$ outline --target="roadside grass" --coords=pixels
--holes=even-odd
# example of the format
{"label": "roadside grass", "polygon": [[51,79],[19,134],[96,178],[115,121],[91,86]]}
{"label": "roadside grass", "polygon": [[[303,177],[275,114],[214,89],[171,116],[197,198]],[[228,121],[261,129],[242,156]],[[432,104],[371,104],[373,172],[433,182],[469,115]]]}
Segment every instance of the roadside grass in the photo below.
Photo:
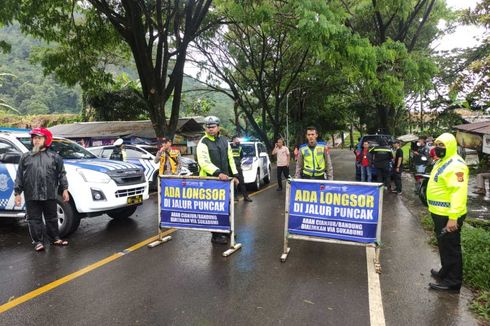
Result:
{"label": "roadside grass", "polygon": [[[461,239],[462,243],[463,257],[464,283],[468,286],[476,293],[470,307],[473,312],[486,322],[490,322],[490,230],[486,221],[481,221],[474,219],[469,219],[462,229]],[[433,222],[430,214],[425,214],[422,218],[421,222],[424,229],[430,233],[429,243],[433,246],[437,246],[437,242],[433,230]]]}

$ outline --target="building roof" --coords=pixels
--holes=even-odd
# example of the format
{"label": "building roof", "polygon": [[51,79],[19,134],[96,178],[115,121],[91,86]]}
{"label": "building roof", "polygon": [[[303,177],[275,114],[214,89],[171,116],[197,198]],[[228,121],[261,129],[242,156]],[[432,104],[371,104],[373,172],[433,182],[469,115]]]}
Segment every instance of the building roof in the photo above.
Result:
{"label": "building roof", "polygon": [[490,121],[483,121],[485,122],[480,122],[465,124],[454,126],[454,129],[461,131],[479,134],[490,134]]}
{"label": "building roof", "polygon": [[[49,128],[54,135],[69,138],[104,138],[129,137],[156,138],[156,134],[150,120],[143,120],[141,121],[110,121],[88,122],[81,122],[54,126]],[[203,117],[190,117],[186,118],[179,118],[176,132],[180,134],[194,134],[203,132],[202,124],[203,122]]]}

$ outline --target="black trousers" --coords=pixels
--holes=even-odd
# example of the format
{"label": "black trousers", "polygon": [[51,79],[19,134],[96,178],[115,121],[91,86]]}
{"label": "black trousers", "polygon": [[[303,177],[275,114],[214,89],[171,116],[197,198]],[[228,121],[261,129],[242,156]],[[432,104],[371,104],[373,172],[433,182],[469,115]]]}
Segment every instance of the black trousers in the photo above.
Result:
{"label": "black trousers", "polygon": [[434,224],[434,231],[437,238],[439,252],[442,267],[439,272],[440,276],[451,286],[460,287],[463,279],[463,263],[461,245],[461,229],[463,222],[466,217],[466,214],[458,218],[458,231],[450,232],[441,235],[442,230],[446,225],[448,220],[448,216],[443,216],[431,213]]}
{"label": "black trousers", "polygon": [[281,189],[282,189],[282,177],[284,174],[284,178],[287,179],[288,179],[289,175],[289,166],[277,166],[277,176],[278,188]]}
{"label": "black trousers", "polygon": [[[238,188],[238,189],[244,197],[248,197],[248,193],[246,189],[246,186],[244,180],[243,173],[242,169],[240,165],[236,163],[236,168],[237,166],[239,184],[234,188]],[[235,190],[235,194],[237,193]]]}
{"label": "black trousers", "polygon": [[402,183],[401,178],[402,174],[401,171],[401,167],[399,173],[394,170],[392,175],[395,185],[396,191],[398,192],[402,192]]}
{"label": "black trousers", "polygon": [[55,199],[41,201],[35,200],[30,200],[26,201],[26,210],[28,227],[33,243],[42,243],[44,239],[43,238],[44,231],[43,214],[45,224],[46,232],[51,241],[59,239],[59,235],[57,211],[57,205]]}
{"label": "black trousers", "polygon": [[380,182],[385,183],[383,184],[387,187],[390,187],[390,169],[389,165],[387,165],[383,167],[378,167],[376,168],[377,176],[377,181]]}

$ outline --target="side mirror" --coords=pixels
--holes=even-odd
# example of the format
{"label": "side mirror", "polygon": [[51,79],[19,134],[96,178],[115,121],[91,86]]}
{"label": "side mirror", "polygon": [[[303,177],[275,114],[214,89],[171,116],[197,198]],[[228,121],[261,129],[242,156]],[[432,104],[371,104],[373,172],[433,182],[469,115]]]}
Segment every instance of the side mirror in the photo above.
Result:
{"label": "side mirror", "polygon": [[5,153],[0,155],[0,162],[5,163],[14,164],[18,164],[20,160],[21,156],[21,154],[19,153],[11,152],[9,153]]}
{"label": "side mirror", "polygon": [[150,154],[143,154],[141,157],[141,159],[151,160],[152,158]]}

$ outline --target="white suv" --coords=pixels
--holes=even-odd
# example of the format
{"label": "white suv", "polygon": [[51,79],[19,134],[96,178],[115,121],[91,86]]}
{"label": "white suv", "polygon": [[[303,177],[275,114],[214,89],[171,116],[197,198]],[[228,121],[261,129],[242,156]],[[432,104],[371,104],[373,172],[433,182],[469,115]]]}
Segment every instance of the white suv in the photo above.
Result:
{"label": "white suv", "polygon": [[[128,144],[125,145],[127,156],[127,161],[136,165],[142,168],[149,183],[150,190],[156,190],[157,188],[159,168],[159,163],[153,162],[158,151],[158,147],[149,145],[134,145]],[[198,175],[199,172],[197,163],[193,160],[189,158],[180,156],[182,165],[178,175],[188,176],[193,175]],[[99,158],[109,159],[115,147],[114,145],[105,145],[107,146],[90,147],[86,149]]]}
{"label": "white suv", "polygon": [[241,143],[243,154],[243,158],[241,163],[245,184],[250,185],[253,190],[259,190],[262,181],[266,184],[270,183],[271,179],[271,162],[265,146],[262,142],[243,142]]}
{"label": "white suv", "polygon": [[[149,198],[148,187],[144,173],[141,168],[133,164],[100,159],[74,142],[66,139],[55,137],[50,148],[57,152],[64,160],[67,179],[69,184],[70,202],[64,203],[60,196],[56,199],[58,206],[58,218],[60,230],[60,236],[65,236],[75,231],[78,227],[82,217],[97,216],[106,213],[112,218],[126,218],[132,215],[143,201]],[[26,132],[0,132],[0,217],[25,217],[25,203],[23,198],[22,207],[14,207],[14,186],[19,158],[32,147],[30,135]]]}

